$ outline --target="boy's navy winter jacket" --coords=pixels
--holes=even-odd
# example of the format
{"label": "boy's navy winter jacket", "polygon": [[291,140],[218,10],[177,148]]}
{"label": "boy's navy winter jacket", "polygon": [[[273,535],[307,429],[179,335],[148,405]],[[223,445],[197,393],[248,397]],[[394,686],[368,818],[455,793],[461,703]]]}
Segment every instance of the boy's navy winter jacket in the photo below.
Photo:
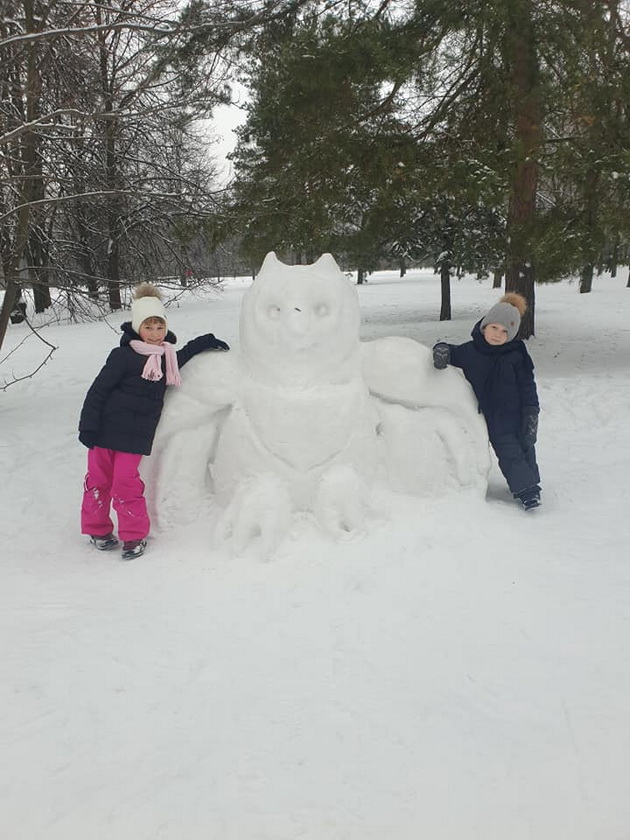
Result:
{"label": "boy's navy winter jacket", "polygon": [[[166,388],[165,361],[162,356],[163,377],[157,381],[142,379],[142,373],[148,357],[136,353],[128,343],[132,340],[140,340],[129,322],[122,324],[123,335],[119,346],[111,352],[104,366],[89,389],[84,402],[79,421],[79,440],[88,447],[97,446],[123,452],[146,455],[150,454],[157,426],[161,415]],[[217,339],[211,333],[193,339],[177,352],[177,360],[180,368],[201,351],[212,349],[228,349],[226,344]],[[176,338],[169,330],[164,341],[176,344]]]}
{"label": "boy's navy winter jacket", "polygon": [[451,365],[461,368],[474,391],[481,411],[486,419],[490,439],[506,434],[520,434],[525,407],[539,408],[539,404],[534,375],[534,366],[523,341],[516,339],[499,346],[490,345],[484,338],[479,321],[471,332],[472,340],[461,345],[449,345]]}

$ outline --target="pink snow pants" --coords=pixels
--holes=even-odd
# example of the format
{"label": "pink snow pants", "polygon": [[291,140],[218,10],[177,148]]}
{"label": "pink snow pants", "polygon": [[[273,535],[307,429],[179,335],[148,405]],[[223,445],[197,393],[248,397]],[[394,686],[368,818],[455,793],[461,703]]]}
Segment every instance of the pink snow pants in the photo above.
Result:
{"label": "pink snow pants", "polygon": [[138,470],[142,455],[121,452],[96,446],[88,451],[88,470],[84,483],[84,491],[81,510],[81,533],[96,536],[104,536],[113,531],[113,523],[110,514],[111,503],[118,517],[118,536],[123,541],[143,539],[149,534],[150,524],[144,493],[144,484],[141,479]]}

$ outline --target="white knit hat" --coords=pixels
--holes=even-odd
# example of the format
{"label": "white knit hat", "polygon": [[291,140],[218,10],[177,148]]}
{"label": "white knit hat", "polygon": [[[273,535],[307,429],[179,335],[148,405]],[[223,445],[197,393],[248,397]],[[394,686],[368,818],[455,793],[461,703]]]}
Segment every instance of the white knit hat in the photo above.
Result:
{"label": "white knit hat", "polygon": [[167,324],[165,308],[161,300],[159,290],[154,286],[148,283],[144,283],[136,288],[134,299],[131,306],[132,318],[131,324],[134,331],[139,335],[139,329],[141,325],[147,318],[156,317],[161,319]]}

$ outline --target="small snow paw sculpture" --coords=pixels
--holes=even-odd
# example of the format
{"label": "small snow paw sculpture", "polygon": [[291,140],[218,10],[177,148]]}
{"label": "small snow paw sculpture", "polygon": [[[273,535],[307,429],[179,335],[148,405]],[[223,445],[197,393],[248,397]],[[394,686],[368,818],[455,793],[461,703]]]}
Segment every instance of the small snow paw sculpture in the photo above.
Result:
{"label": "small snow paw sculpture", "polygon": [[[213,428],[208,420],[206,426],[206,435],[177,434],[169,440],[159,461],[149,460],[143,465],[142,472],[151,489],[148,495],[148,502],[151,519],[161,531],[175,525],[185,525],[195,520],[203,506],[207,504],[209,488],[209,456],[213,443]],[[182,469],[182,465],[186,465],[186,469]]]}
{"label": "small snow paw sculpture", "polygon": [[428,407],[411,410],[399,405],[381,403],[380,410],[379,438],[382,449],[382,458],[390,484],[395,490],[422,496],[435,496],[465,488],[477,489],[481,495],[485,492],[485,462],[480,463],[478,444],[468,426],[446,409]]}
{"label": "small snow paw sculpture", "polygon": [[366,484],[349,465],[339,465],[332,468],[322,475],[316,491],[313,507],[314,514],[323,530],[335,538],[342,538],[364,529],[369,512]]}
{"label": "small snow paw sculpture", "polygon": [[240,370],[231,353],[207,353],[194,358],[182,369],[183,387],[168,391],[153,447],[153,454],[142,461],[141,472],[147,486],[147,499],[152,522],[161,530],[190,523],[208,506],[208,496],[214,492],[210,467],[214,460],[217,443],[231,409],[234,388],[233,382]]}
{"label": "small snow paw sculpture", "polygon": [[214,543],[216,547],[227,546],[237,555],[250,552],[265,558],[273,553],[291,526],[292,506],[288,486],[275,475],[263,474],[251,478],[240,485],[225,510],[220,513],[214,534]]}
{"label": "small snow paw sculpture", "polygon": [[426,495],[447,490],[472,489],[483,495],[486,491],[490,460],[487,432],[484,418],[479,412],[472,390],[459,370],[452,368],[439,372],[434,369],[430,349],[417,342],[403,337],[389,337],[363,343],[363,373],[381,419],[379,427],[383,463],[393,486],[406,492]]}

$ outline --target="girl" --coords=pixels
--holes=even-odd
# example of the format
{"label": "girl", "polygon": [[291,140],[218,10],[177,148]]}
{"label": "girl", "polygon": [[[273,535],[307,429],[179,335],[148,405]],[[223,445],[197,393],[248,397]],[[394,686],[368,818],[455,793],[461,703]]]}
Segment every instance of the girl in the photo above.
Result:
{"label": "girl", "polygon": [[534,376],[534,366],[523,341],[516,338],[526,303],[525,299],[517,293],[508,293],[472,328],[472,340],[459,346],[440,342],[433,347],[434,366],[438,369],[445,369],[448,363],[461,369],[474,390],[481,411],[486,419],[490,441],[498,459],[499,466],[514,497],[518,499],[526,512],[540,506],[540,478],[534,446],[537,438],[539,404]]}
{"label": "girl", "polygon": [[142,456],[150,454],[155,433],[162,410],[166,385],[180,385],[179,368],[203,350],[229,350],[228,345],[211,334],[202,335],[190,341],[178,352],[173,348],[177,338],[167,328],[166,314],[158,289],[145,282],[137,287],[131,308],[132,320],[123,324],[120,346],[111,351],[104,366],[87,392],[79,422],[79,439],[89,450],[81,513],[81,530],[98,550],[110,550],[118,545],[110,515],[110,503],[117,514],[119,536],[123,542],[122,559],[129,560],[144,553],[150,526],[142,482],[138,470]]}

